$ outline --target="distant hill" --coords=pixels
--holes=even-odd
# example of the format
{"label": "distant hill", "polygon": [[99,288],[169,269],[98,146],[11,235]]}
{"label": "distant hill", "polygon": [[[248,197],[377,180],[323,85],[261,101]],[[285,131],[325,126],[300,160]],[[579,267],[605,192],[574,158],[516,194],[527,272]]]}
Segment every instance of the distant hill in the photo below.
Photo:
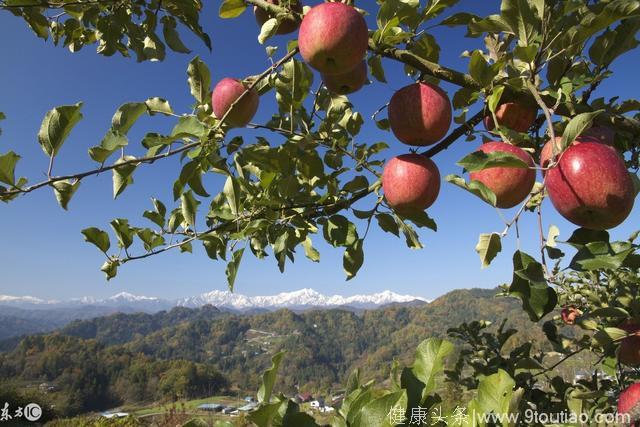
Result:
{"label": "distant hill", "polygon": [[401,295],[388,291],[375,294],[344,297],[339,295],[327,296],[310,289],[302,289],[297,291],[282,293],[270,296],[250,296],[224,291],[213,291],[192,297],[170,300],[153,297],[133,295],[125,292],[103,299],[86,297],[64,301],[42,299],[30,296],[14,296],[0,295],[0,341],[0,350],[8,348],[2,341],[12,337],[52,331],[61,327],[74,320],[84,320],[116,313],[156,313],[178,307],[199,308],[207,305],[216,307],[223,311],[247,314],[256,314],[286,308],[299,312],[312,309],[331,308],[342,308],[346,310],[358,311],[386,306],[390,304],[405,304],[417,302],[426,302],[424,298],[407,295]]}
{"label": "distant hill", "polygon": [[[23,340],[10,352],[0,353],[0,382],[47,381],[60,387],[60,393],[73,394],[76,383],[85,381],[72,372],[84,372],[82,358],[59,361],[59,345],[72,345],[80,355],[96,352],[95,358],[109,361],[109,378],[122,379],[119,388],[107,388],[111,403],[136,399],[127,393],[129,362],[114,363],[122,355],[136,359],[142,357],[147,365],[178,360],[221,373],[229,383],[249,392],[258,388],[261,372],[269,366],[271,356],[279,350],[287,350],[279,378],[279,389],[292,392],[297,388],[313,391],[328,390],[341,384],[352,369],[359,367],[367,378],[387,378],[389,364],[394,358],[409,362],[418,343],[430,336],[446,336],[447,329],[457,326],[462,322],[481,319],[497,322],[507,318],[509,324],[520,331],[513,339],[513,345],[522,342],[543,342],[541,329],[530,323],[515,299],[494,298],[495,290],[455,290],[427,304],[396,305],[372,310],[315,309],[298,313],[287,309],[251,315],[226,312],[211,306],[194,309],[179,307],[156,313],[117,314],[72,322],[57,332]],[[148,389],[151,374],[136,374],[137,388]],[[71,383],[67,379],[69,375],[76,375]],[[165,365],[157,365],[164,369],[171,369]]]}

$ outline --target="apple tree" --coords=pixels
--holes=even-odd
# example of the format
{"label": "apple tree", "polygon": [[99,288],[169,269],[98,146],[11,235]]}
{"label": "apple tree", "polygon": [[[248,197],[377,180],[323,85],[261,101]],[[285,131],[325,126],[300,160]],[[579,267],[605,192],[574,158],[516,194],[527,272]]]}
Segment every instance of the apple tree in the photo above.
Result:
{"label": "apple tree", "polygon": [[[41,182],[18,176],[20,155],[12,151],[0,155],[0,199],[6,202],[49,187],[64,210],[86,177],[111,172],[116,198],[131,185],[137,170],[173,156],[180,156],[182,168],[175,173],[172,201],[155,200],[139,220],[116,218],[109,225],[82,230],[85,239],[105,255],[102,269],[108,280],[126,264],[173,250],[189,252],[201,244],[210,258],[224,262],[231,290],[244,256],[273,257],[282,272],[298,251],[316,263],[321,259],[312,239],[322,239],[343,252],[343,267],[348,279],[354,277],[364,262],[367,231],[373,226],[404,239],[409,248],[421,248],[416,227],[437,230],[426,210],[442,191],[458,191],[455,186],[499,209],[518,207],[503,229],[480,234],[476,248],[484,268],[502,249],[502,238],[516,232],[518,237],[539,240],[539,254],[528,254],[518,250],[513,255],[513,282],[503,287],[502,295],[519,299],[534,327],[541,327],[548,341],[537,347],[525,342],[509,352],[505,348],[515,331],[478,320],[450,331],[452,341],[429,339],[418,347],[413,367],[391,369],[390,388],[361,382],[357,372],[348,381],[345,401],[334,417],[333,426],[409,425],[417,407],[432,412],[436,407],[453,416],[455,408],[441,400],[441,384],[454,384],[461,392],[459,406],[476,414],[524,414],[532,408],[540,412],[585,414],[592,423],[598,414],[613,414],[620,392],[639,378],[634,367],[640,365],[640,275],[637,235],[612,243],[607,231],[629,218],[639,188],[640,101],[616,97],[598,98],[598,85],[613,77],[611,66],[621,54],[638,55],[636,33],[640,29],[640,0],[502,0],[494,15],[449,12],[456,0],[317,1],[307,4],[296,0],[221,0],[218,15],[230,20],[253,10],[260,27],[256,29],[257,43],[265,44],[272,37],[289,37],[284,54],[267,45],[267,54],[273,58],[272,66],[242,79],[228,78],[213,83],[208,66],[196,56],[185,71],[194,103],[192,112],[175,112],[167,99],[152,97],[119,106],[103,139],[88,151],[96,166],[81,172],[55,173],[55,158],[74,126],[82,119],[82,103],[52,108],[45,116],[37,138],[45,156],[46,178]],[[189,54],[179,34],[188,29],[210,47],[211,43],[199,20],[202,4],[197,0],[0,0],[0,8],[22,19],[40,37],[72,51],[95,46],[97,54],[135,56],[137,61],[163,60],[169,51]],[[252,423],[266,425],[302,426],[316,424],[295,403],[272,393],[281,354],[275,356],[260,391],[261,408],[251,416]],[[406,84],[370,119],[363,117],[348,95],[359,90],[372,90],[385,81],[385,64],[402,63],[406,74]],[[482,40],[484,48],[467,51],[468,69],[457,70],[440,63],[441,45],[429,31],[434,26],[465,27],[468,37]],[[469,175],[440,177],[436,155],[461,139],[482,139],[483,144],[457,162]],[[175,124],[169,135],[149,130],[138,147],[129,144],[128,131],[142,115],[159,116]],[[389,132],[389,143],[407,145],[407,154],[389,159],[387,143],[368,144],[356,138],[366,120]],[[588,354],[592,377],[573,381],[558,374],[563,362]],[[559,228],[544,229],[542,201],[548,197],[558,213],[577,226],[561,236]],[[275,97],[277,108],[266,123],[253,123],[261,97]],[[518,222],[524,214],[538,217],[539,233],[536,236],[519,236]],[[621,401],[620,411],[640,419],[634,388]],[[232,138],[226,133],[233,128],[259,129],[272,137],[251,137],[249,132]],[[202,176],[213,173],[224,178],[220,188],[205,188]],[[480,424],[545,424],[541,421],[481,421]],[[442,80],[459,87],[453,94],[440,89]],[[400,408],[397,420],[388,416],[393,408]],[[478,421],[459,419],[459,426]]]}

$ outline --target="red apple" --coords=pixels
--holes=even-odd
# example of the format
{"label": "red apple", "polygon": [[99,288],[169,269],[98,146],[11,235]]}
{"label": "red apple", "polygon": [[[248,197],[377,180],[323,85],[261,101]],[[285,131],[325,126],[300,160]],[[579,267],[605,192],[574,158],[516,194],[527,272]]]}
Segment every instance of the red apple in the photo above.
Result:
{"label": "red apple", "polygon": [[627,320],[617,327],[624,330],[630,335],[622,339],[618,351],[618,359],[621,363],[632,366],[636,366],[640,365],[640,325],[631,320]]}
{"label": "red apple", "polygon": [[[544,168],[549,168],[550,161],[553,156],[553,145],[549,140],[543,147],[540,154],[540,166]],[[584,134],[577,137],[570,145],[575,145],[584,142],[588,141],[595,142],[600,142],[599,140],[591,136],[585,136]],[[557,136],[555,139],[555,144],[557,152],[559,153],[561,148],[561,137]],[[546,170],[543,170],[543,175],[546,175]]]}
{"label": "red apple", "polygon": [[363,61],[357,67],[345,73],[333,75],[329,75],[321,74],[324,84],[327,88],[327,89],[333,93],[343,95],[349,94],[357,91],[364,85],[367,80],[367,66],[365,61]]}
{"label": "red apple", "polygon": [[389,205],[400,214],[408,214],[425,210],[435,202],[440,190],[440,173],[434,162],[426,156],[418,154],[406,154],[391,158],[384,167],[382,178],[382,185],[385,197]]}
{"label": "red apple", "polygon": [[[503,167],[494,167],[470,173],[470,179],[473,181],[479,181],[491,190],[496,196],[496,206],[499,208],[510,208],[515,206],[522,202],[530,193],[535,183],[536,174],[535,169],[525,168]],[[520,148],[507,143],[494,141],[485,143],[479,147],[479,151],[486,153],[496,152],[504,152],[512,154],[521,159],[531,167],[535,167],[532,157],[526,152]]]}
{"label": "red apple", "polygon": [[567,325],[574,325],[578,317],[582,315],[582,312],[574,306],[568,306],[562,308],[561,313],[561,317],[563,322]]}
{"label": "red apple", "polygon": [[394,93],[388,107],[388,114],[390,126],[395,136],[402,142],[409,145],[422,146],[434,144],[445,136],[449,129],[452,120],[451,103],[446,93],[441,88],[429,83],[415,83],[404,87]]}
{"label": "red apple", "polygon": [[[519,132],[526,132],[535,121],[537,113],[537,109],[521,103],[513,102],[505,102],[497,107],[495,114],[500,125]],[[490,113],[484,118],[484,123],[485,127],[488,131],[492,131],[495,127],[494,120]]]}
{"label": "red apple", "polygon": [[630,425],[635,425],[634,423],[640,421],[640,383],[634,383],[622,392],[621,393],[618,400],[617,410],[618,414],[628,414]]}
{"label": "red apple", "polygon": [[[212,107],[216,118],[221,119],[240,96],[248,90],[240,80],[231,78],[223,78],[215,87],[212,93]],[[233,127],[242,127],[247,125],[256,113],[259,103],[259,94],[252,88],[243,98],[239,100],[225,119],[225,123]]]}
{"label": "red apple", "polygon": [[613,147],[590,140],[584,140],[572,144],[562,155],[557,165],[546,171],[546,187],[551,201],[558,212],[568,220],[575,224],[589,229],[600,230],[612,228],[623,222],[631,212],[635,197],[634,185],[623,159]]}
{"label": "red apple", "polygon": [[365,55],[368,45],[368,29],[364,18],[354,8],[343,3],[322,3],[312,8],[304,17],[300,27],[298,42],[301,55],[308,64],[325,75],[340,74],[352,69],[359,65]]}
{"label": "red apple", "polygon": [[[276,34],[280,35],[292,33],[299,27],[299,22],[291,19],[286,19],[281,22],[277,30]],[[263,9],[256,6],[254,6],[254,12],[256,21],[260,27],[269,19],[275,17]],[[303,10],[302,5],[298,0],[291,0],[290,4],[288,5],[291,10],[296,13],[302,14]],[[280,0],[266,0],[269,4],[280,5]],[[287,2],[285,0],[283,6],[287,6]]]}

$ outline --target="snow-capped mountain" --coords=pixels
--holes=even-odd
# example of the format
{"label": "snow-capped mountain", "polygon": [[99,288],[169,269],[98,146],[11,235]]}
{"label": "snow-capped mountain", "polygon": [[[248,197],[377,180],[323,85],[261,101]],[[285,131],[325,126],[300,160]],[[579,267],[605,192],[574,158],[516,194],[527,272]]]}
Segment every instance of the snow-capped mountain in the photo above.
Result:
{"label": "snow-capped mountain", "polygon": [[17,306],[25,304],[31,304],[35,305],[46,304],[55,304],[59,301],[51,300],[45,300],[31,296],[14,296],[0,295],[0,305],[8,305]]}
{"label": "snow-capped mountain", "polygon": [[415,301],[428,301],[423,298],[407,295],[400,295],[389,291],[368,295],[358,295],[347,297],[338,295],[326,296],[312,289],[302,289],[297,291],[282,293],[271,296],[248,296],[232,293],[228,291],[214,291],[178,301],[179,306],[196,307],[208,304],[221,308],[228,308],[238,310],[246,310],[258,308],[267,309],[315,307],[330,307],[349,306],[355,308],[372,308],[393,303],[405,303]]}
{"label": "snow-capped mountain", "polygon": [[0,306],[5,305],[23,308],[58,308],[84,306],[94,306],[107,307],[153,312],[169,309],[176,306],[194,308],[209,304],[219,308],[242,311],[257,309],[274,310],[282,308],[288,308],[300,310],[311,308],[351,307],[357,309],[369,309],[395,303],[408,303],[416,301],[429,302],[421,297],[402,295],[389,291],[367,295],[342,296],[338,295],[326,296],[312,289],[302,289],[297,291],[282,293],[270,296],[248,296],[227,291],[214,291],[191,297],[171,301],[155,297],[139,296],[124,292],[105,299],[99,299],[92,297],[86,297],[63,301],[48,301],[30,296],[20,297],[0,295]]}

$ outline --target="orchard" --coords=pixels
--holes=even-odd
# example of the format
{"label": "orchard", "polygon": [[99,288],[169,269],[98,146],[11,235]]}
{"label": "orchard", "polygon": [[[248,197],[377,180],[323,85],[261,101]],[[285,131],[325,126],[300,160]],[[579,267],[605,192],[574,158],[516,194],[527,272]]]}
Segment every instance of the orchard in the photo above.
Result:
{"label": "orchard", "polygon": [[[492,15],[482,17],[466,12],[450,13],[457,0],[383,0],[371,1],[225,0],[203,5],[218,8],[219,17],[230,20],[253,12],[257,42],[264,45],[273,65],[251,76],[225,76],[214,82],[207,64],[197,56],[186,69],[194,111],[177,114],[163,97],[128,103],[117,108],[106,136],[88,151],[96,168],[62,175],[55,172],[59,151],[82,117],[82,103],[54,107],[44,117],[37,138],[44,154],[44,180],[19,177],[21,155],[11,151],[0,154],[0,200],[6,203],[49,188],[65,210],[87,176],[112,174],[114,199],[132,185],[135,172],[175,155],[183,161],[176,173],[171,204],[155,199],[140,221],[118,218],[108,225],[81,230],[85,240],[106,256],[101,269],[109,280],[126,272],[126,264],[170,251],[190,252],[200,244],[211,259],[226,263],[226,276],[231,290],[244,257],[273,258],[282,272],[300,251],[316,263],[321,258],[311,239],[318,238],[343,251],[343,267],[348,280],[363,267],[367,232],[372,225],[406,240],[408,248],[422,248],[416,228],[437,229],[427,211],[444,192],[464,191],[506,215],[503,230],[480,234],[476,248],[483,268],[491,264],[509,233],[540,246],[534,256],[519,249],[513,254],[513,281],[501,287],[501,297],[517,298],[535,327],[541,327],[548,342],[522,344],[510,350],[507,343],[515,331],[479,320],[448,331],[452,341],[430,337],[417,348],[415,362],[410,367],[391,366],[389,382],[379,385],[361,381],[357,371],[348,379],[345,402],[332,418],[332,426],[408,426],[417,408],[453,415],[457,408],[441,396],[444,383],[452,386],[466,415],[446,425],[528,425],[523,416],[533,410],[540,414],[572,413],[605,426],[604,415],[619,415],[618,424],[640,423],[640,257],[637,232],[624,241],[611,241],[608,230],[625,223],[639,224],[632,212],[640,187],[640,100],[596,97],[603,81],[617,78],[611,67],[622,54],[639,58],[636,35],[640,29],[640,0],[502,0]],[[169,52],[190,53],[179,35],[189,30],[211,49],[200,0],[0,0],[0,9],[24,21],[36,36],[73,51],[95,47],[99,55],[133,57],[140,61],[162,61]],[[283,353],[276,354],[258,395],[260,406],[249,418],[257,426],[314,426],[316,422],[273,387]],[[349,100],[351,94],[375,90],[386,82],[385,65],[391,63],[403,64],[406,81],[371,118],[365,118]],[[440,45],[430,31],[435,27],[463,27],[476,50],[460,52],[468,61],[467,69],[457,70],[440,63]],[[148,132],[135,156],[126,134],[144,114],[174,121],[172,133]],[[466,142],[469,152],[457,162],[464,174],[442,176],[437,155],[454,144]],[[574,381],[557,374],[563,363],[577,356],[589,361],[590,377]],[[370,143],[357,136],[366,120],[388,133],[387,142]],[[567,233],[544,223],[544,210],[553,209],[576,227]],[[537,234],[520,235],[518,223],[526,214],[537,218]],[[253,123],[267,96],[278,105],[265,123]],[[214,174],[224,179],[219,189],[205,188],[202,177]],[[516,423],[481,417],[507,414],[521,416]],[[385,154],[391,144],[404,147],[406,152],[395,157]],[[274,135],[274,139],[249,136],[255,128]],[[285,44],[286,52],[268,45],[273,39]],[[443,90],[442,82],[456,86],[455,93]]]}

